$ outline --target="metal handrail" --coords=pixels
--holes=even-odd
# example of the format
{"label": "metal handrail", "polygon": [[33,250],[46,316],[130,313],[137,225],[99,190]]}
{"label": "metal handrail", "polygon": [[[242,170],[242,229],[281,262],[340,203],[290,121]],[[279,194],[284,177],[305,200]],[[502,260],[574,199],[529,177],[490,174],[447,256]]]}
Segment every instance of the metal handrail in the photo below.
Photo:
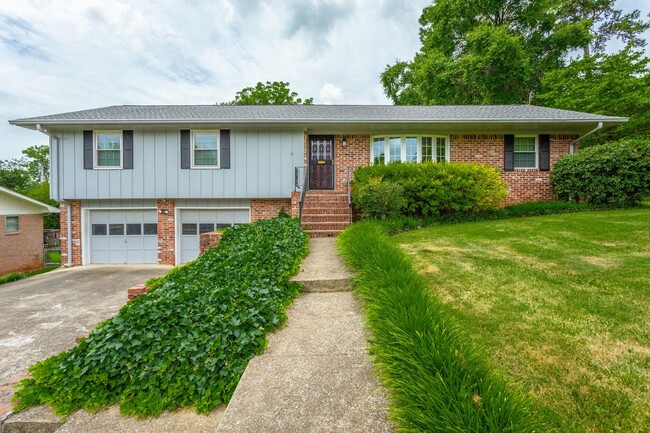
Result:
{"label": "metal handrail", "polygon": [[303,209],[307,190],[309,189],[309,166],[305,166],[301,167],[294,167],[294,191],[301,191],[300,199],[299,214],[300,219],[302,216]]}
{"label": "metal handrail", "polygon": [[347,185],[348,203],[348,207],[350,223],[352,223],[352,217],[351,196],[351,167],[347,166]]}

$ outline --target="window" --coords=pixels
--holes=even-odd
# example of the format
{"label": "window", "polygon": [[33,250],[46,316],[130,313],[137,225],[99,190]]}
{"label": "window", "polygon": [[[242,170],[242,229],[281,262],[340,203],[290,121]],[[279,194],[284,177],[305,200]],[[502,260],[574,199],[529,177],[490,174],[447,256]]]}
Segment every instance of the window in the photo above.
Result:
{"label": "window", "polygon": [[401,161],[401,137],[391,137],[389,140],[389,162]]}
{"label": "window", "polygon": [[433,150],[432,146],[433,138],[431,137],[422,137],[422,162],[425,162],[432,161]]}
{"label": "window", "polygon": [[197,224],[195,223],[184,223],[183,222],[181,231],[182,235],[196,235],[197,233]]}
{"label": "window", "polygon": [[373,139],[373,161],[376,165],[377,163],[381,164],[385,163],[385,141],[383,137],[378,137]]}
{"label": "window", "polygon": [[97,131],[94,136],[95,142],[95,168],[122,168],[122,132],[101,131]]}
{"label": "window", "polygon": [[109,235],[113,236],[118,235],[124,235],[124,224],[109,224]]}
{"label": "window", "polygon": [[126,234],[129,235],[141,235],[142,233],[142,228],[141,224],[137,223],[129,223],[127,224],[126,225]]}
{"label": "window", "polygon": [[144,223],[143,226],[144,231],[144,235],[157,235],[157,224],[155,223]]}
{"label": "window", "polygon": [[418,156],[417,148],[418,150],[417,141],[417,137],[406,137],[405,141],[406,151],[406,157],[405,162],[417,162]]}
{"label": "window", "polygon": [[200,223],[199,226],[199,234],[210,232],[214,231],[215,227],[216,226],[212,223]]}
{"label": "window", "polygon": [[14,233],[19,232],[19,217],[17,216],[6,216],[5,223],[5,233]]}
{"label": "window", "polygon": [[219,131],[196,131],[192,133],[192,164],[193,168],[219,168]]}
{"label": "window", "polygon": [[536,154],[537,144],[535,136],[515,136],[514,143],[514,168],[536,168]]}
{"label": "window", "polygon": [[398,161],[405,162],[427,162],[432,161],[441,162],[448,161],[449,157],[448,142],[448,138],[443,136],[427,136],[406,135],[402,136],[383,136],[373,137],[371,149],[371,160],[373,164],[379,164]]}
{"label": "window", "polygon": [[446,146],[446,139],[442,137],[437,137],[436,140],[436,161],[439,162],[443,162],[447,161]]}
{"label": "window", "polygon": [[105,224],[92,224],[92,235],[95,236],[103,236],[107,235],[107,225]]}

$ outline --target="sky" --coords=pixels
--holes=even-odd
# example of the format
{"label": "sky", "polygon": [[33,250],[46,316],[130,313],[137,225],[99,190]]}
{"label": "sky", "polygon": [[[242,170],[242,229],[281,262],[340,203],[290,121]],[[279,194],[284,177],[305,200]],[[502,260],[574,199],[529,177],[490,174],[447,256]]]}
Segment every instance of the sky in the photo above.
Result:
{"label": "sky", "polygon": [[[304,98],[313,97],[316,104],[389,104],[378,79],[382,71],[397,59],[410,60],[420,47],[418,36],[418,19],[422,10],[431,0],[141,0],[0,0],[0,159],[20,158],[22,149],[49,142],[45,135],[7,124],[7,120],[122,104],[210,104],[232,100],[237,92],[260,81],[289,81],[291,89]],[[640,9],[645,16],[650,12],[650,0],[622,0],[616,3],[622,10]]]}

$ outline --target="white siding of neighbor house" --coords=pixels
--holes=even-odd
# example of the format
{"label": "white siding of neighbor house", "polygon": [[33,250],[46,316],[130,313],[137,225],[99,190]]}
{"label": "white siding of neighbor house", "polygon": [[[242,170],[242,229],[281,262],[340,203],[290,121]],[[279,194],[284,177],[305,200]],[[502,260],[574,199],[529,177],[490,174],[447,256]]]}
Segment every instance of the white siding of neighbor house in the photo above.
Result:
{"label": "white siding of neighbor house", "polygon": [[[113,169],[85,170],[83,166],[83,131],[63,131],[55,134],[60,137],[60,155],[54,148],[52,154],[53,166],[51,184],[52,197],[56,199],[131,199],[176,198],[205,199],[213,198],[289,198],[294,186],[294,167],[304,165],[304,136],[302,130],[243,130],[231,129],[231,169],[180,169],[180,130],[178,130],[144,131],[134,129],[133,170]],[[54,139],[52,148],[57,147]]]}

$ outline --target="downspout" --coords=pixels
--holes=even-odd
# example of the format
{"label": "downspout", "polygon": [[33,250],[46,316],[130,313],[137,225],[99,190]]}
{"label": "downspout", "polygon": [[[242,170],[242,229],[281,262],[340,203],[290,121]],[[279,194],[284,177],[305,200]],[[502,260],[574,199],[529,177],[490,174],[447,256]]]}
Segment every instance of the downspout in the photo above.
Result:
{"label": "downspout", "polygon": [[[59,172],[60,166],[60,141],[59,137],[42,128],[41,124],[36,124],[36,129],[40,132],[55,140],[56,142],[56,155],[57,159],[56,163],[57,181],[57,198],[61,199],[61,185]],[[66,223],[67,243],[67,260],[66,267],[70,267],[72,264],[72,251],[71,232],[72,228],[71,215],[71,204],[66,201],[61,201],[66,203],[67,209],[67,219]],[[52,160],[50,158],[50,177],[53,169]]]}
{"label": "downspout", "polygon": [[590,135],[603,128],[603,124],[602,122],[598,122],[597,127],[592,130],[581,136],[576,139],[569,144],[569,154],[574,154],[574,145],[586,137]]}

